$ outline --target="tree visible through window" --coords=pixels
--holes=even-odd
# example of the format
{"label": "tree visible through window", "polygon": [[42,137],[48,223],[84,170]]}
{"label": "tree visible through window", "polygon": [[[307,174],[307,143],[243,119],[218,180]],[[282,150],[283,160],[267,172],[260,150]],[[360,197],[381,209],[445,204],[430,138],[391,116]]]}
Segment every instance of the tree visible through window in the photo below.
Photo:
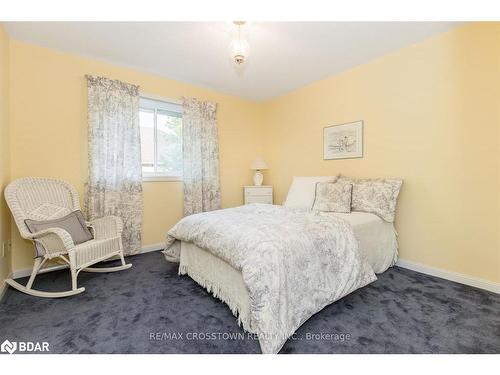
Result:
{"label": "tree visible through window", "polygon": [[152,177],[169,177],[178,178],[182,177],[182,107],[178,104],[145,98],[140,98],[140,115],[141,147],[143,175],[145,178]]}

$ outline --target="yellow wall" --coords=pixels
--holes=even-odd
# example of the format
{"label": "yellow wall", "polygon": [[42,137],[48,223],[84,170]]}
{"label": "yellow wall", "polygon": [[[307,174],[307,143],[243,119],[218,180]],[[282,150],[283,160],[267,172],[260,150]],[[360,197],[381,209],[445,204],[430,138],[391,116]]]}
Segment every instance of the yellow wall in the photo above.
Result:
{"label": "yellow wall", "polygon": [[[242,204],[242,185],[251,182],[251,172],[249,168],[252,159],[264,152],[261,145],[262,110],[259,104],[130,69],[12,40],[10,44],[10,83],[11,163],[12,179],[27,176],[51,176],[63,179],[75,185],[83,197],[83,187],[87,174],[87,101],[85,74],[99,75],[140,85],[142,92],[162,97],[176,99],[186,95],[218,102],[218,121],[220,156],[222,205],[226,207]],[[178,182],[150,182],[144,184],[143,244],[148,245],[163,242],[167,231],[182,215],[182,184]],[[12,227],[14,270],[26,268],[32,266],[32,252],[30,243],[20,238],[16,227]]]}
{"label": "yellow wall", "polygon": [[[247,168],[254,157],[262,154],[270,166],[265,182],[275,185],[275,202],[282,203],[293,175],[312,175],[342,173],[356,177],[400,177],[406,180],[400,196],[397,217],[401,258],[434,267],[500,282],[500,102],[500,27],[498,23],[465,25],[327,79],[312,84],[266,103],[255,103],[137,71],[12,40],[10,44],[10,115],[11,179],[26,176],[55,176],[73,183],[82,194],[87,171],[86,140],[86,89],[84,74],[95,74],[139,84],[144,92],[168,98],[191,96],[219,102],[218,121],[220,144],[222,197],[224,207],[242,204],[241,185],[251,182],[251,173]],[[182,186],[179,182],[145,183],[144,245],[162,242],[166,232],[182,215]],[[360,119],[364,121],[364,157],[360,159],[322,161],[322,127]],[[16,228],[12,226],[13,248],[13,269],[27,268],[32,264],[30,244],[20,239]],[[0,143],[2,158],[8,144]],[[2,166],[2,182],[8,173]],[[2,72],[6,63],[3,57],[0,62]],[[2,35],[0,45],[7,45]]]}
{"label": "yellow wall", "polygon": [[[8,94],[9,72],[9,40],[2,26],[0,24],[0,250],[3,243],[10,239],[10,215],[3,196],[3,191],[10,178],[9,155],[9,139],[8,116]],[[11,270],[10,252],[6,251],[5,256],[0,259],[0,291],[6,278]]]}
{"label": "yellow wall", "polygon": [[[356,177],[401,177],[405,181],[400,197],[397,213],[397,229],[399,233],[400,258],[493,281],[500,282],[500,134],[500,23],[466,25],[393,53],[330,78],[312,84],[265,104],[266,135],[265,156],[270,168],[267,182],[274,185],[277,201],[283,202],[293,175],[319,175],[341,173]],[[364,119],[364,157],[360,159],[322,161],[322,127]]]}

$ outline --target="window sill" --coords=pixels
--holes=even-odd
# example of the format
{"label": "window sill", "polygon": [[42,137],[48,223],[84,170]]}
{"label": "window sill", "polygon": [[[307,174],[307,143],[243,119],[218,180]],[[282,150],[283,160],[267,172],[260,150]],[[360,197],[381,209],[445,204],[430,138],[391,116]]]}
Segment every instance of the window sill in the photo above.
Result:
{"label": "window sill", "polygon": [[182,177],[176,176],[143,176],[142,181],[145,182],[183,182]]}

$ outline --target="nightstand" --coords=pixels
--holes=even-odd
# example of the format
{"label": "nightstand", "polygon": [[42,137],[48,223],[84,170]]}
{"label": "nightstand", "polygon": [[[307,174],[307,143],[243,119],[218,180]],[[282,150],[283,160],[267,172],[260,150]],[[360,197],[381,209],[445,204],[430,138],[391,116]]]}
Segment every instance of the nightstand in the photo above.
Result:
{"label": "nightstand", "polygon": [[256,203],[260,203],[273,204],[273,190],[272,186],[243,186],[244,194],[244,204]]}

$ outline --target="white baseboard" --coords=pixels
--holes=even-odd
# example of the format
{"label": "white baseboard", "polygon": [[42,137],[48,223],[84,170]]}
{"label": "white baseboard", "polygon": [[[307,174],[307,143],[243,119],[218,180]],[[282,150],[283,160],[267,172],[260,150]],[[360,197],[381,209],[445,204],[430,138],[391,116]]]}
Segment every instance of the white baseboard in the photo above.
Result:
{"label": "white baseboard", "polygon": [[[30,276],[33,269],[29,268],[25,269],[16,270],[10,273],[8,277],[14,279]],[[159,243],[155,244],[147,245],[142,247],[140,254],[149,252],[162,250],[164,247],[164,243]],[[48,267],[43,269],[38,272],[40,273],[45,273],[68,268],[68,265],[57,265]],[[1,301],[9,285],[2,280],[2,284],[0,287],[0,301]]]}
{"label": "white baseboard", "polygon": [[157,243],[155,244],[147,245],[142,247],[141,251],[141,255],[143,253],[146,253],[154,251],[163,250],[165,247],[165,243]]}
{"label": "white baseboard", "polygon": [[[450,271],[444,270],[413,262],[400,259],[396,264],[397,266],[433,276],[445,279],[500,294],[500,283],[496,283],[488,280],[481,279]],[[8,277],[13,279],[30,276],[31,272],[31,269],[20,269],[12,272]],[[164,245],[163,243],[156,243],[158,244],[147,245],[143,247],[141,253],[146,253],[163,249]],[[67,268],[67,265],[58,265],[43,269],[39,273],[44,273]],[[0,286],[0,300],[2,299],[8,287],[8,285],[4,282],[2,286]]]}
{"label": "white baseboard", "polygon": [[[33,269],[29,268],[25,269],[16,270],[11,273],[9,277],[15,279],[30,276]],[[164,248],[164,243],[156,243],[158,244],[147,245],[142,247],[140,254],[156,251],[160,250]],[[40,273],[38,274],[54,271],[68,268],[68,265],[64,264],[62,265],[57,265],[44,268],[38,272]]]}
{"label": "white baseboard", "polygon": [[0,287],[0,301],[1,301],[5,294],[7,290],[8,286],[8,284],[3,281],[2,280],[2,285]]}
{"label": "white baseboard", "polygon": [[[12,272],[9,277],[10,278],[15,279],[30,276],[33,269],[29,268],[27,269],[23,269],[12,271]],[[68,265],[64,264],[62,265],[58,265],[50,266],[42,269],[37,273],[40,274],[55,271],[68,268]]]}
{"label": "white baseboard", "polygon": [[500,294],[500,283],[498,283],[454,272],[436,268],[418,263],[399,259],[396,264],[397,266],[415,271],[459,283],[493,292],[499,294]]}

